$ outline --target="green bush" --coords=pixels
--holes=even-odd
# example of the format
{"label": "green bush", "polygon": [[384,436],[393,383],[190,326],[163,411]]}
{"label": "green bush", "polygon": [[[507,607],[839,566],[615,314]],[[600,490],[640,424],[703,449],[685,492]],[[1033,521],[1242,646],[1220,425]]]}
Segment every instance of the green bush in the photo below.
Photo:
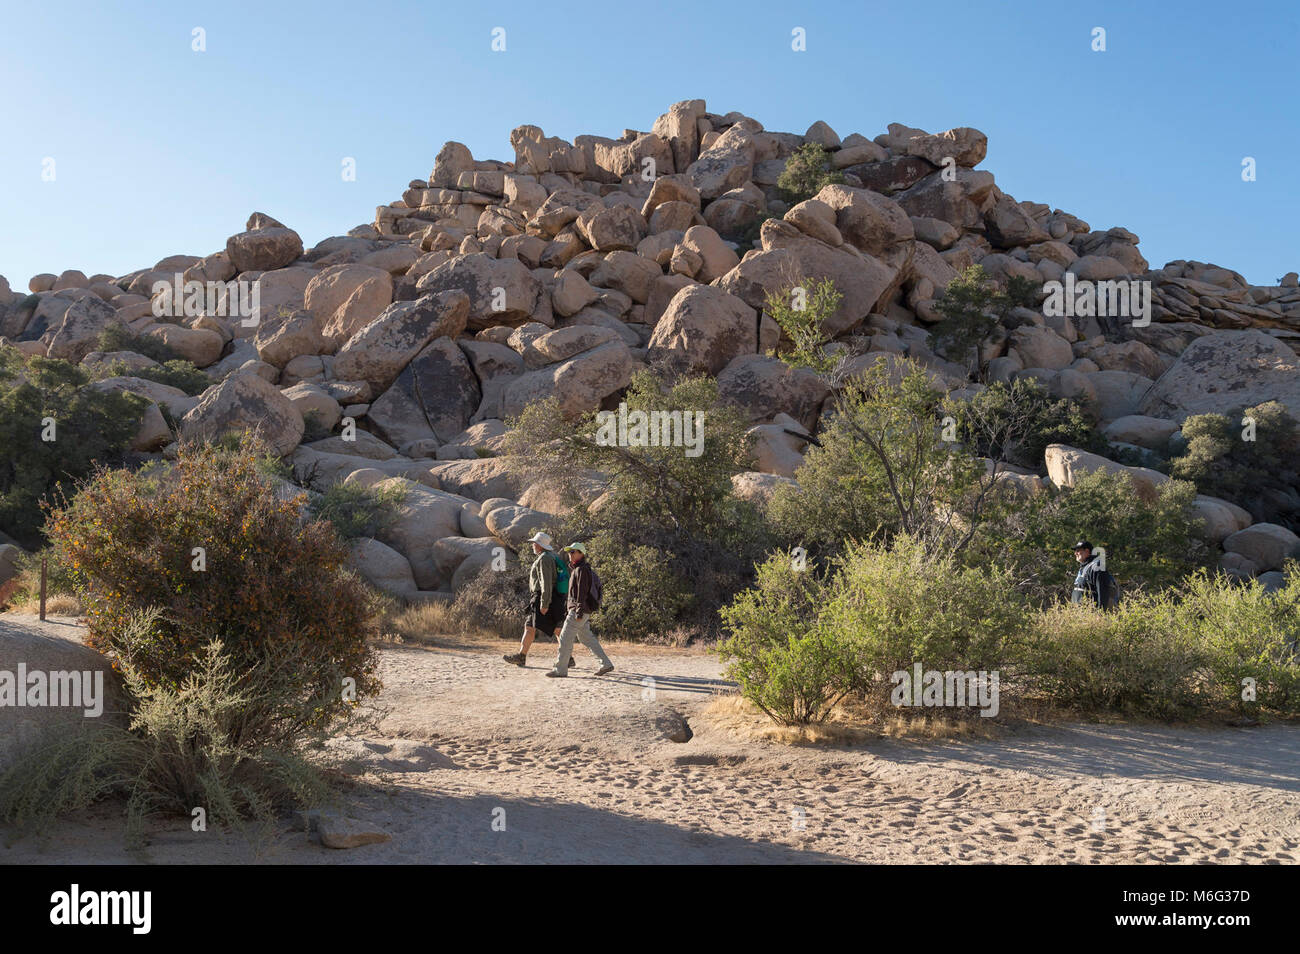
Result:
{"label": "green bush", "polygon": [[[1258,522],[1276,522],[1294,528],[1300,520],[1300,472],[1300,429],[1281,403],[1271,401],[1229,416],[1217,414],[1193,415],[1183,423],[1182,434],[1187,443],[1182,453],[1172,459],[1169,472],[1176,478],[1192,481],[1202,493],[1226,499],[1246,508]],[[1242,422],[1247,419],[1253,421],[1253,434]]]}
{"label": "green bush", "polygon": [[1069,597],[1077,570],[1071,547],[1081,537],[1106,550],[1108,568],[1121,584],[1126,598],[1139,590],[1156,590],[1177,585],[1189,574],[1207,563],[1209,553],[1200,535],[1200,523],[1192,508],[1197,488],[1183,481],[1171,481],[1160,486],[1153,501],[1143,501],[1126,473],[1108,474],[1099,471],[1081,476],[1070,490],[1049,488],[1026,499],[999,519],[984,526],[969,558],[1009,568],[1027,592],[1042,601]]}
{"label": "green bush", "polygon": [[1065,604],[1048,608],[1038,619],[1025,665],[1025,678],[1029,691],[1041,694],[1054,705],[1089,712],[1105,712],[1165,719],[1195,715],[1202,700],[1198,690],[1199,674],[1209,661],[1193,635],[1184,628],[1174,595],[1166,592],[1126,598],[1115,611],[1103,613],[1085,605]]}
{"label": "green bush", "polygon": [[[1058,705],[1090,712],[1107,712],[1162,719],[1179,719],[1214,715],[1259,718],[1300,716],[1300,660],[1297,656],[1300,622],[1300,567],[1293,563],[1286,587],[1270,595],[1256,581],[1245,584],[1203,571],[1193,574],[1182,591],[1137,594],[1109,613],[1069,604],[1048,608],[1039,616],[1024,667],[1028,687]],[[1244,690],[1250,679],[1254,695]]]}
{"label": "green bush", "polygon": [[[30,549],[41,543],[41,501],[65,492],[92,472],[96,465],[121,465],[138,430],[147,402],[138,396],[117,392],[103,392],[87,387],[89,376],[80,368],[65,361],[24,356],[14,348],[0,346],[0,530]],[[54,421],[54,440],[42,440],[46,418]]]}
{"label": "green bush", "polygon": [[933,555],[916,539],[900,535],[889,545],[851,543],[824,578],[796,568],[790,554],[774,554],[759,568],[756,586],[738,595],[722,613],[730,637],[718,647],[743,695],[780,724],[822,722],[836,702],[852,691],[883,713],[890,705],[897,672],[910,672],[918,662],[925,670],[1003,673],[1014,667],[1029,628],[1030,612],[1005,571],[963,567],[950,555]]}
{"label": "green bush", "polygon": [[328,522],[343,540],[351,540],[363,537],[376,537],[391,526],[405,497],[404,491],[400,487],[377,488],[339,482],[331,485],[310,503],[310,510],[315,517]]}
{"label": "green bush", "polygon": [[115,361],[104,368],[98,376],[102,378],[124,376],[130,376],[152,381],[180,389],[190,396],[199,395],[213,384],[212,379],[203,371],[194,366],[190,361],[179,359],[171,359],[156,365],[133,370],[122,361]]}
{"label": "green bush", "polygon": [[100,333],[96,342],[96,350],[107,353],[124,351],[142,355],[162,364],[181,358],[177,353],[159,338],[149,335],[137,334],[121,323],[115,322],[105,327]]}
{"label": "green bush", "polygon": [[[264,450],[247,440],[238,453],[211,446],[183,447],[174,466],[137,472],[103,471],[84,484],[72,502],[52,512],[46,530],[61,559],[72,566],[81,581],[92,646],[127,662],[149,686],[180,690],[212,643],[219,640],[237,673],[276,672],[279,705],[241,726],[244,741],[270,743],[330,724],[347,715],[358,701],[378,690],[374,657],[365,640],[371,632],[367,588],[348,567],[348,549],[326,522],[300,520],[297,500],[279,500],[272,485],[258,472],[257,459]],[[129,642],[129,622],[155,608],[159,614],[148,641]]]}
{"label": "green bush", "polygon": [[740,593],[720,612],[728,637],[719,643],[716,650],[727,663],[726,677],[737,682],[743,696],[780,725],[798,725],[823,722],[834,706],[853,689],[856,679],[856,662],[848,641],[818,625],[818,608],[828,590],[812,571],[796,569],[792,554],[776,553],[757,568],[755,586]]}
{"label": "green bush", "polygon": [[801,546],[822,556],[837,552],[846,540],[862,540],[902,533],[926,536],[937,549],[961,549],[988,499],[980,494],[984,465],[958,445],[943,441],[940,427],[942,394],[925,371],[912,361],[879,361],[841,390],[835,402],[823,411],[819,445],[810,448],[796,474],[799,487],[781,486],[767,509],[774,528],[784,546]]}
{"label": "green bush", "polygon": [[[1286,569],[1286,582],[1281,589],[1269,594],[1256,580],[1243,584],[1224,575],[1199,572],[1190,579],[1180,602],[1179,623],[1190,631],[1207,654],[1208,680],[1206,690],[1210,707],[1252,718],[1263,718],[1270,714],[1288,717],[1300,715],[1300,579],[1300,565],[1292,561]],[[1242,698],[1245,679],[1253,680],[1254,699]]]}
{"label": "green bush", "polygon": [[593,535],[588,542],[592,564],[600,575],[605,595],[600,611],[593,619],[602,636],[626,640],[663,641],[676,629],[677,621],[695,604],[695,594],[683,585],[673,565],[673,554],[648,546],[632,544],[610,531],[602,530]]}
{"label": "green bush", "polygon": [[1020,378],[1009,384],[994,382],[967,400],[951,400],[945,407],[955,418],[957,438],[975,454],[1033,470],[1045,476],[1044,451],[1052,443],[1061,443],[1100,454],[1108,454],[1109,443],[1095,428],[1095,418],[1078,403],[1067,399],[1053,399],[1040,382],[1030,378]]}
{"label": "green bush", "polygon": [[933,305],[942,318],[932,329],[929,340],[936,353],[967,368],[982,379],[984,366],[980,347],[999,325],[1006,322],[1012,310],[1017,307],[1031,307],[1037,303],[1037,284],[1017,276],[1008,280],[1005,289],[1000,290],[980,264],[964,268],[949,284]]}
{"label": "green bush", "polygon": [[784,169],[778,179],[777,185],[784,199],[792,205],[814,197],[825,185],[844,183],[843,174],[833,168],[828,150],[816,143],[804,143],[788,158]]}
{"label": "green bush", "polygon": [[856,654],[859,685],[870,700],[883,708],[892,691],[891,675],[920,663],[925,670],[1005,672],[1013,668],[1031,619],[1028,607],[1016,590],[1010,573],[998,567],[964,567],[950,554],[929,552],[918,539],[900,535],[891,545],[851,544],[837,566],[828,599],[819,616],[819,625],[846,640]]}
{"label": "green bush", "polygon": [[486,564],[470,579],[458,589],[450,608],[450,615],[461,636],[477,632],[495,633],[503,638],[519,634],[529,605],[527,572],[519,562],[508,561],[504,569],[494,569],[491,564]]}
{"label": "green bush", "polygon": [[839,307],[843,297],[831,279],[799,281],[767,295],[764,309],[780,327],[785,337],[790,339],[792,347],[779,355],[784,362],[794,368],[806,368],[819,373],[828,373],[837,365],[837,357],[822,350],[822,346],[826,340],[824,330],[825,323]]}

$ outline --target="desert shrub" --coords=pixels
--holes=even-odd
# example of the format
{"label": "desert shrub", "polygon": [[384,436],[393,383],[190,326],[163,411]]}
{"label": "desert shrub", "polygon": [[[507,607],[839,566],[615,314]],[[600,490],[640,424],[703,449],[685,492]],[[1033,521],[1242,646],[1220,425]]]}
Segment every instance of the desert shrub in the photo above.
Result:
{"label": "desert shrub", "polygon": [[122,361],[112,362],[99,373],[99,377],[131,376],[152,381],[180,389],[190,396],[195,396],[200,394],[213,384],[213,380],[204,372],[187,360],[179,359],[170,359],[156,365],[132,370]]}
{"label": "desert shrub", "polygon": [[1126,597],[1139,590],[1155,590],[1176,585],[1208,559],[1208,551],[1199,533],[1200,524],[1192,509],[1197,490],[1189,483],[1174,480],[1160,486],[1153,501],[1142,500],[1127,473],[1109,474],[1098,471],[1080,477],[1071,489],[1044,489],[1003,514],[1002,519],[984,526],[970,559],[1008,567],[1025,590],[1041,601],[1069,597],[1077,568],[1070,546],[1082,537],[1106,549],[1108,568],[1122,586]]}
{"label": "desert shrub", "polygon": [[1030,622],[1029,608],[1015,590],[1011,575],[1001,568],[962,566],[951,554],[930,552],[918,539],[900,535],[889,545],[852,543],[838,562],[827,600],[819,616],[819,625],[846,640],[854,652],[858,685],[871,703],[884,708],[894,687],[890,676],[920,663],[925,670],[1006,672],[1013,669]]}
{"label": "desert shrub", "polygon": [[[622,587],[619,567],[629,540],[672,558],[657,562],[672,577],[658,576],[666,588],[659,594],[665,611],[659,625],[669,629],[674,622],[709,635],[717,630],[716,610],[751,579],[754,560],[767,549],[765,523],[758,509],[734,496],[731,475],[749,469],[751,458],[747,435],[750,423],[737,409],[720,403],[715,379],[699,377],[669,382],[653,371],[636,374],[624,397],[630,422],[635,414],[663,412],[703,416],[694,446],[646,446],[629,440],[622,444],[601,415],[588,414],[566,422],[553,398],[533,404],[513,424],[507,446],[508,459],[529,484],[543,484],[575,507],[556,530],[560,540],[589,540],[603,531],[613,545],[594,547],[590,556],[605,580],[607,563]],[[633,616],[614,613],[603,624],[610,637],[636,639],[644,634],[620,627],[618,620],[630,621]],[[607,586],[606,598],[616,603],[637,598],[616,594]]]}
{"label": "desert shrub", "polygon": [[1300,429],[1282,404],[1271,401],[1232,415],[1208,414],[1191,416],[1183,423],[1182,434],[1187,443],[1183,452],[1171,460],[1169,473],[1176,478],[1192,481],[1202,493],[1227,499],[1250,511],[1256,521],[1276,522],[1295,528],[1300,522],[1300,465]]}
{"label": "desert shrub", "polygon": [[592,564],[600,575],[605,595],[600,611],[593,619],[601,634],[614,638],[663,642],[675,627],[675,623],[695,603],[695,593],[683,586],[673,567],[673,554],[648,546],[632,544],[608,531],[599,531],[588,540]]}
{"label": "desert shrub", "polygon": [[1173,593],[1166,592],[1126,598],[1116,610],[1104,614],[1084,605],[1057,605],[1044,610],[1036,622],[1025,666],[1025,678],[1030,692],[1041,693],[1055,705],[1087,712],[1105,712],[1166,719],[1193,716],[1202,701],[1199,675],[1208,661],[1194,634],[1183,628]]}
{"label": "desert shrub", "polygon": [[767,295],[764,310],[777,322],[783,333],[792,343],[792,347],[779,355],[784,362],[794,368],[806,368],[819,373],[828,373],[837,365],[837,357],[821,350],[826,338],[823,330],[825,323],[839,307],[843,297],[830,278],[797,282]]}
{"label": "desert shrub", "polygon": [[100,333],[96,342],[96,350],[107,353],[124,351],[138,354],[163,364],[179,359],[181,356],[157,337],[135,333],[122,323],[114,322],[105,327]]}
{"label": "desert shrub", "polygon": [[[1189,580],[1179,603],[1179,625],[1191,632],[1206,655],[1207,704],[1215,709],[1261,719],[1271,714],[1295,718],[1300,712],[1300,563],[1288,565],[1284,587],[1270,594],[1256,581],[1242,583],[1221,574],[1197,573]],[[1246,680],[1251,680],[1251,691],[1246,693]]]}
{"label": "desert shrub", "polygon": [[966,367],[981,378],[984,370],[980,346],[1017,306],[1030,307],[1037,303],[1037,284],[1016,275],[1007,281],[1005,289],[999,289],[982,266],[972,265],[962,270],[948,285],[933,305],[942,318],[932,329],[929,341],[936,353]]}
{"label": "desert shrub", "polygon": [[[90,377],[80,368],[65,361],[24,356],[14,348],[0,346],[0,530],[30,549],[42,542],[40,501],[88,476],[98,463],[108,466],[121,464],[136,433],[147,402],[138,396],[117,392],[102,392],[86,386]],[[54,421],[54,440],[42,440],[47,418]]]}
{"label": "desert shrub", "polygon": [[962,549],[991,499],[992,479],[984,479],[984,465],[958,444],[942,441],[941,418],[943,393],[934,386],[930,376],[915,363],[879,361],[850,381],[823,415],[818,445],[810,448],[795,476],[799,486],[778,487],[767,512],[784,546],[800,546],[824,556],[837,552],[846,540],[860,540],[901,533],[925,536],[937,549]]}
{"label": "desert shrub", "polygon": [[[83,485],[74,500],[52,510],[46,529],[61,558],[77,571],[87,605],[89,644],[128,664],[146,686],[178,691],[196,669],[211,643],[219,640],[236,673],[275,672],[278,706],[242,726],[243,738],[269,742],[327,725],[348,713],[356,701],[378,690],[373,655],[365,640],[370,633],[367,588],[347,567],[349,552],[328,523],[300,520],[297,500],[280,500],[256,467],[263,450],[247,440],[236,453],[208,445],[183,447],[174,466],[136,472],[103,470]],[[139,613],[156,609],[159,615],[148,639],[129,640],[129,622]]]}
{"label": "desert shrub", "polygon": [[1048,444],[1061,443],[1102,454],[1108,453],[1108,441],[1096,430],[1094,417],[1078,403],[1067,399],[1053,399],[1041,383],[1030,378],[1020,378],[1011,383],[994,382],[967,400],[948,401],[947,408],[955,419],[957,439],[978,455],[1035,470],[1045,476],[1044,453]]}
{"label": "desert shrub", "polygon": [[485,564],[476,574],[457,590],[449,615],[460,635],[483,633],[504,637],[520,634],[528,605],[528,585],[527,572],[519,562],[508,561],[503,569],[494,569],[491,563]]}
{"label": "desert shrub", "polygon": [[343,540],[351,540],[363,537],[376,537],[391,526],[398,516],[398,509],[406,496],[400,487],[378,488],[339,482],[330,485],[323,493],[311,500],[310,509],[314,516],[329,523]]}
{"label": "desert shrub", "polygon": [[797,725],[823,722],[834,706],[855,687],[855,659],[847,641],[818,624],[818,608],[828,589],[812,570],[799,570],[791,553],[775,553],[757,568],[755,586],[738,594],[720,613],[727,636],[715,650],[727,662],[726,677],[736,681],[742,695],[780,725]]}
{"label": "desert shrub", "polygon": [[825,185],[843,183],[843,174],[833,168],[829,151],[817,143],[804,143],[789,157],[777,183],[783,198],[792,205],[814,197]]}
{"label": "desert shrub", "polygon": [[[332,799],[327,760],[316,753],[328,734],[314,712],[320,701],[302,696],[291,702],[304,710],[288,715],[283,691],[286,670],[312,664],[313,648],[306,644],[291,645],[269,665],[241,668],[216,640],[197,651],[191,671],[176,684],[161,684],[141,674],[129,660],[148,657],[159,634],[160,614],[153,610],[132,615],[118,636],[124,654],[116,661],[132,711],[128,729],[108,723],[57,734],[23,753],[0,777],[0,817],[24,829],[41,831],[55,818],[111,796],[126,797],[128,845],[141,848],[144,820],[154,814],[190,815],[195,807],[203,807],[211,825],[245,828],[249,820],[270,827],[286,808],[317,806]],[[295,726],[284,732],[266,731],[267,726]]]}
{"label": "desert shrub", "polygon": [[1029,626],[1030,614],[1005,571],[962,567],[951,555],[933,554],[918,540],[904,535],[887,544],[853,543],[823,576],[799,568],[790,554],[774,554],[758,570],[756,586],[740,594],[721,612],[730,637],[718,646],[743,694],[778,723],[797,724],[822,721],[839,700],[849,693],[860,695],[881,714],[889,708],[896,672],[911,672],[915,663],[927,670],[1004,672],[1014,668]]}

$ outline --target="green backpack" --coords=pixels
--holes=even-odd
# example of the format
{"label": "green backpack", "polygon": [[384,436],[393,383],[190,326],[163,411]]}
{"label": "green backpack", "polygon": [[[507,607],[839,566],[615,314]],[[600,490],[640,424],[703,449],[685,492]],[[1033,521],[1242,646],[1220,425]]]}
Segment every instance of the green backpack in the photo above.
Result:
{"label": "green backpack", "polygon": [[569,587],[570,575],[571,569],[567,562],[555,553],[550,554],[557,565],[555,583],[555,591],[562,595],[567,595]]}

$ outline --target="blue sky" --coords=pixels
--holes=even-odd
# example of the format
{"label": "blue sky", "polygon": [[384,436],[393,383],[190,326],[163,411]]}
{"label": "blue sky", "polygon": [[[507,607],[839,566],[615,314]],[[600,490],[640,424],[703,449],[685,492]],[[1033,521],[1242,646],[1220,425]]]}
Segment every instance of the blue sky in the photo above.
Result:
{"label": "blue sky", "polygon": [[[374,207],[399,197],[409,180],[428,176],[436,150],[448,138],[465,142],[478,158],[512,159],[509,130],[525,122],[565,138],[646,128],[675,100],[704,97],[711,112],[743,111],[773,130],[803,132],[815,119],[874,138],[890,121],[937,130],[969,124],[989,134],[988,169],[1005,192],[1073,212],[1099,230],[1119,224],[1139,234],[1144,255],[1156,266],[1176,257],[1217,262],[1263,284],[1299,268],[1300,62],[1300,3],[995,2],[859,3],[635,3],[237,2],[47,2],[7,6],[0,97],[0,273],[21,289],[34,273],[72,268],[120,275],[172,254],[217,251],[254,210],[266,211],[300,232],[308,245],[373,219]],[[793,28],[806,30],[807,52],[791,51]],[[1093,52],[1091,31],[1106,28],[1107,51]],[[1242,182],[1241,162],[1256,159],[1257,181]],[[506,51],[491,51],[493,27],[506,30]],[[357,181],[342,181],[343,158],[356,159]],[[195,27],[206,30],[206,53],[191,50]],[[42,161],[54,158],[55,181],[42,181]]]}

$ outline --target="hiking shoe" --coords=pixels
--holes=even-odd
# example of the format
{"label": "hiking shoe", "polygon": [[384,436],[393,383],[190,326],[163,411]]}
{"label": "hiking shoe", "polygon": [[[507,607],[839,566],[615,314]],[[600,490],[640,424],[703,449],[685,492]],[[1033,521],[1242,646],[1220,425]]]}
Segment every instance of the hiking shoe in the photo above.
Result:
{"label": "hiking shoe", "polygon": [[526,655],[519,653],[507,654],[502,657],[505,662],[513,664],[519,667],[524,667],[526,663]]}
{"label": "hiking shoe", "polygon": [[601,676],[613,671],[615,667],[611,664],[604,664],[593,674],[596,676]]}
{"label": "hiking shoe", "polygon": [[557,678],[565,678],[567,675],[567,673],[562,673],[554,669],[553,669],[544,674],[548,677]]}
{"label": "hiking shoe", "polygon": [[576,666],[575,659],[571,656],[569,659],[568,666],[569,668],[573,668]]}

